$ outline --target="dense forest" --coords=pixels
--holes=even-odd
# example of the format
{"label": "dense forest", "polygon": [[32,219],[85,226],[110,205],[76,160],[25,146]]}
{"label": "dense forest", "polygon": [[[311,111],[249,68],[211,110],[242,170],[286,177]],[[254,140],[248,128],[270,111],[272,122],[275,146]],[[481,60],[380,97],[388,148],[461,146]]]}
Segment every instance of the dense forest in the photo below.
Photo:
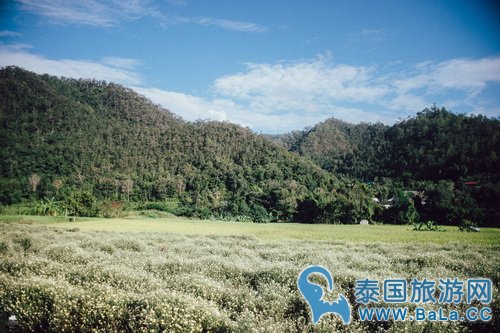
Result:
{"label": "dense forest", "polygon": [[34,203],[36,212],[41,214],[112,215],[124,207],[163,210],[176,214],[204,218],[235,219],[259,222],[358,223],[361,219],[389,223],[413,223],[424,221],[456,225],[467,223],[489,226],[498,225],[500,220],[499,156],[500,152],[500,121],[486,117],[458,115],[434,106],[392,126],[380,124],[349,124],[332,118],[307,130],[276,136],[257,135],[249,129],[223,122],[186,122],[131,90],[115,84],[91,80],[77,80],[35,74],[16,67],[5,67],[0,72],[0,202],[5,206]]}
{"label": "dense forest", "polygon": [[434,106],[419,113],[415,117],[404,120],[392,126],[362,123],[357,125],[350,124],[336,119],[329,119],[307,130],[294,132],[269,137],[289,150],[310,158],[323,168],[334,173],[339,173],[359,179],[370,180],[379,177],[388,177],[401,180],[428,180],[437,181],[445,179],[455,181],[464,180],[499,181],[500,172],[500,121],[482,116],[470,116],[453,114],[445,109]]}

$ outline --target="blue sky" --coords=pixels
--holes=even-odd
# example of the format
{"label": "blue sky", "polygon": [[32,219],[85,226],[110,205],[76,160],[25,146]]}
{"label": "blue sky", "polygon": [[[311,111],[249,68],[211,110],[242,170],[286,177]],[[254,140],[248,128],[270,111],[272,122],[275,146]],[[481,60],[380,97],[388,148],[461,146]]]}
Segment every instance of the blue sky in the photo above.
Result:
{"label": "blue sky", "polygon": [[264,133],[280,133],[309,126],[331,117],[355,123],[380,121],[389,125],[434,104],[459,113],[480,113],[492,117],[500,117],[500,6],[493,1],[404,1],[309,0],[305,1],[143,0],[19,0],[0,2],[0,66],[15,65],[40,73],[79,78],[92,78],[120,83],[131,88],[187,120],[208,119],[234,122]]}

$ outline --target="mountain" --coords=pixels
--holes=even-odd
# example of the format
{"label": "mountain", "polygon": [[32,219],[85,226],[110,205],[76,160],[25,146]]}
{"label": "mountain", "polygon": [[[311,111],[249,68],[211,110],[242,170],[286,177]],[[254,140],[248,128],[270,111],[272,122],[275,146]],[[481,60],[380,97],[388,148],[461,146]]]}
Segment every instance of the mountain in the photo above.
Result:
{"label": "mountain", "polygon": [[7,204],[57,195],[63,197],[76,190],[88,191],[101,200],[156,201],[174,197],[191,210],[191,214],[207,216],[211,214],[248,215],[255,219],[288,220],[294,210],[294,200],[307,195],[317,188],[331,189],[336,179],[310,161],[290,152],[268,139],[240,126],[218,122],[186,122],[131,90],[115,84],[90,80],[75,80],[35,74],[16,67],[8,67],[0,70],[0,121],[0,201]]}
{"label": "mountain", "polygon": [[382,124],[364,124],[354,125],[337,119],[333,118],[324,121],[309,129],[302,131],[296,131],[282,135],[269,136],[273,140],[290,151],[295,152],[312,160],[323,168],[334,173],[339,173],[361,179],[371,179],[385,172],[383,161],[385,161],[387,152],[385,133],[389,127]]}
{"label": "mountain", "polygon": [[309,129],[269,137],[290,151],[308,158],[338,177],[342,176],[372,184],[367,190],[382,200],[394,199],[394,204],[388,209],[373,213],[373,219],[390,223],[413,223],[417,221],[432,221],[442,224],[459,225],[473,221],[484,226],[499,226],[500,217],[500,120],[479,115],[456,114],[434,106],[419,112],[416,116],[399,122],[391,126],[380,124],[351,124],[335,119],[329,119]]}
{"label": "mountain", "polygon": [[[478,224],[484,226],[498,225],[500,218],[500,121],[482,116],[457,115],[442,108],[432,107],[392,126],[380,124],[350,124],[332,118],[309,129],[272,137],[256,134],[247,128],[224,122],[187,122],[129,89],[116,84],[92,80],[78,80],[35,74],[16,67],[0,69],[0,204],[35,205],[34,213],[52,214],[68,211],[73,215],[104,216],[125,204],[131,209],[154,209],[203,218],[225,218],[259,222],[356,223],[363,219],[388,223],[413,223],[430,220],[442,224]],[[390,209],[373,199],[387,202],[393,199]]]}
{"label": "mountain", "polygon": [[406,180],[428,180],[437,181],[446,179],[454,181],[465,180],[500,180],[500,120],[481,116],[470,116],[452,113],[443,108],[433,107],[418,113],[415,117],[404,120],[390,126],[363,123],[354,125],[335,119],[329,119],[309,129],[271,137],[275,141],[289,150],[310,158],[323,168],[332,172],[372,181],[375,177],[388,177]]}

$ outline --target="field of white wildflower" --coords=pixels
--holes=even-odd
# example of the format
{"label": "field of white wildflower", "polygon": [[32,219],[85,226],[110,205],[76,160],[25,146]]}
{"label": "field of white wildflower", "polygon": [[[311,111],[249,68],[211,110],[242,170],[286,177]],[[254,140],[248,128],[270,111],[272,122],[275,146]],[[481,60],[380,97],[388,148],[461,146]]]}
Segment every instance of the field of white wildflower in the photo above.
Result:
{"label": "field of white wildflower", "polygon": [[[217,236],[158,233],[126,233],[57,228],[37,225],[9,224],[0,223],[0,312],[6,316],[15,315],[21,332],[333,332],[453,332],[500,331],[499,319],[500,245],[394,243],[304,240],[261,240],[252,236]],[[351,324],[345,326],[337,315],[324,316],[316,327],[311,322],[309,308],[297,290],[296,279],[301,270],[312,264],[321,265],[332,271],[335,287],[332,297],[341,292],[353,303],[355,280],[367,278],[382,280],[387,278],[422,279],[486,277],[493,281],[493,319],[487,323],[414,321],[362,322],[357,317],[355,305]],[[467,305],[458,304],[444,307],[462,309]]]}

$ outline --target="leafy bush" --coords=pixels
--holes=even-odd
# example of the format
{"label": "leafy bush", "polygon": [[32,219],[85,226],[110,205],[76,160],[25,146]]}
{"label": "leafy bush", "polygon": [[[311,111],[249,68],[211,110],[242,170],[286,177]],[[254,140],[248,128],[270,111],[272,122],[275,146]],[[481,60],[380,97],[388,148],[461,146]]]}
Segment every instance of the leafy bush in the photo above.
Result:
{"label": "leafy bush", "polygon": [[68,211],[70,215],[78,216],[82,216],[93,217],[98,216],[100,212],[100,206],[95,198],[92,193],[85,191],[76,191],[71,193],[66,199],[65,206]]}
{"label": "leafy bush", "polygon": [[52,197],[53,198],[45,198],[40,201],[35,207],[34,209],[34,213],[35,215],[39,215],[56,216],[62,213],[63,210],[60,202],[54,201],[56,200]]}
{"label": "leafy bush", "polygon": [[5,215],[36,215],[35,208],[37,204],[38,203],[32,202],[24,202],[26,203],[21,203],[3,206],[2,209],[2,214]]}

